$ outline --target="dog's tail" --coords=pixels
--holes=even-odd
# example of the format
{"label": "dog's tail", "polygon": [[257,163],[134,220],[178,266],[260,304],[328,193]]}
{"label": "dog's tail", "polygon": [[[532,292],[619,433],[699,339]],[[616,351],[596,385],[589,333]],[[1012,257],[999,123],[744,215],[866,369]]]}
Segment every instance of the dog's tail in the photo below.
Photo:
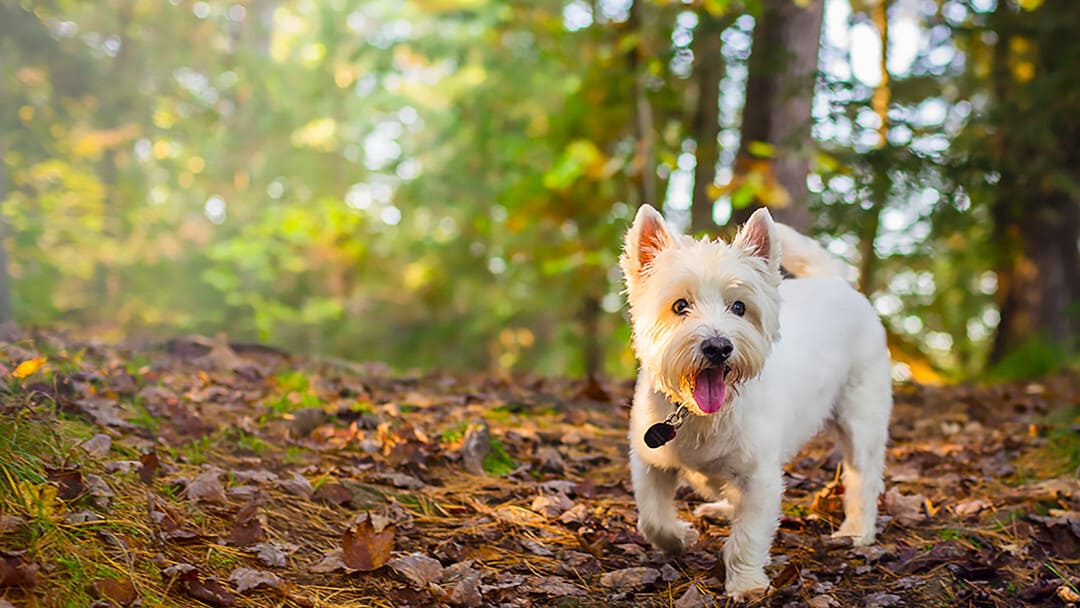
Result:
{"label": "dog's tail", "polygon": [[787,225],[777,222],[775,226],[781,247],[781,265],[785,271],[797,278],[810,277],[837,277],[850,281],[853,273],[851,268],[844,262],[824,249],[818,242],[800,233]]}

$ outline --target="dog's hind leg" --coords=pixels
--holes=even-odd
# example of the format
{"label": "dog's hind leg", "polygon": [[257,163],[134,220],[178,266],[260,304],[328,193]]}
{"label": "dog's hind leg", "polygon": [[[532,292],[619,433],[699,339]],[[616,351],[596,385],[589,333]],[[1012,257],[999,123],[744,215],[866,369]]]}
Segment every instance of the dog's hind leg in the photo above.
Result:
{"label": "dog's hind leg", "polygon": [[851,537],[855,546],[872,544],[875,540],[878,498],[884,490],[883,475],[886,443],[888,438],[888,425],[892,404],[891,377],[888,359],[882,358],[867,363],[845,388],[836,405],[834,421],[843,451],[844,521],[834,537]]}
{"label": "dog's hind leg", "polygon": [[732,520],[740,494],[736,486],[717,478],[707,476],[701,473],[684,471],[683,476],[695,491],[702,497],[711,501],[700,505],[692,512],[696,518],[708,518],[718,520]]}

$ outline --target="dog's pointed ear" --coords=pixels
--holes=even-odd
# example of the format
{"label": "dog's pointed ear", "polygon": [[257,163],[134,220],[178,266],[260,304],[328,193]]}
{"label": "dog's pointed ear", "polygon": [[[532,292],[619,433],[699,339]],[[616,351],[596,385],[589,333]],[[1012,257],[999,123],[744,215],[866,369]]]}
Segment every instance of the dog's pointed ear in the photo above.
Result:
{"label": "dog's pointed ear", "polygon": [[774,221],[766,208],[761,208],[755,211],[739,231],[733,244],[743,250],[746,254],[764,259],[769,273],[779,273],[780,263],[780,243]]}
{"label": "dog's pointed ear", "polygon": [[629,288],[639,281],[657,254],[674,245],[674,240],[660,213],[649,204],[642,204],[639,209],[633,224],[626,234],[623,253],[620,258],[620,265]]}

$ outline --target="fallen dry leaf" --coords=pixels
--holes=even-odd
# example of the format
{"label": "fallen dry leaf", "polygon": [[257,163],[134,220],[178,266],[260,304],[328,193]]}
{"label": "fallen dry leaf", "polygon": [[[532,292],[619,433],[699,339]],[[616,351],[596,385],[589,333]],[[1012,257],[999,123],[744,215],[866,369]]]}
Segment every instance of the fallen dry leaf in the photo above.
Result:
{"label": "fallen dry leaf", "polygon": [[909,527],[914,526],[925,520],[927,516],[923,509],[926,499],[924,495],[904,495],[895,486],[886,491],[884,502],[885,510],[901,524]]}
{"label": "fallen dry leaf", "polygon": [[39,567],[36,563],[27,562],[21,552],[0,551],[0,587],[28,587],[36,584]]}
{"label": "fallen dry leaf", "polygon": [[223,485],[220,478],[225,472],[217,467],[209,466],[186,485],[186,497],[194,502],[205,502],[224,505],[227,501]]}
{"label": "fallen dry leaf", "polygon": [[534,511],[549,518],[555,518],[574,507],[574,503],[563,494],[559,493],[554,495],[541,495],[536,497],[531,504],[530,508]]}
{"label": "fallen dry leaf", "polygon": [[160,461],[156,452],[151,451],[141,454],[139,460],[141,464],[139,471],[139,476],[143,483],[149,486],[153,484],[153,480],[160,465]]}
{"label": "fallen dry leaf", "polygon": [[347,504],[353,499],[353,493],[346,487],[342,484],[337,482],[328,482],[321,485],[311,496],[311,500],[330,504],[340,506]]}
{"label": "fallen dry leaf", "polygon": [[345,563],[343,559],[343,550],[339,548],[331,551],[324,555],[322,559],[309,568],[310,572],[318,574],[323,574],[343,570],[351,570]]}
{"label": "fallen dry leaf", "polygon": [[354,526],[345,532],[342,538],[342,559],[345,565],[352,569],[366,572],[379,569],[388,561],[394,546],[395,532],[395,526],[391,524],[377,530],[369,514],[356,521]]}
{"label": "fallen dry leaf", "polygon": [[190,582],[187,586],[187,593],[193,598],[203,601],[212,606],[224,608],[231,606],[235,603],[235,595],[214,578],[207,579],[197,579]]}
{"label": "fallen dry leaf", "polygon": [[472,571],[462,577],[454,586],[450,596],[450,601],[454,604],[474,608],[483,605],[483,598],[479,586],[481,576],[480,572]]}
{"label": "fallen dry leaf", "polygon": [[314,492],[314,488],[308,479],[299,473],[293,473],[293,478],[286,480],[282,480],[278,482],[278,486],[284,491],[303,498],[308,498],[312,496]]}
{"label": "fallen dry leaf", "polygon": [[417,552],[402,557],[389,560],[386,564],[392,569],[420,588],[425,588],[429,585],[441,582],[445,570],[439,561]]}
{"label": "fallen dry leaf", "polygon": [[108,600],[124,607],[132,605],[139,597],[133,582],[128,578],[104,578],[92,582],[90,586],[91,595],[96,598]]}
{"label": "fallen dry leaf", "polygon": [[240,567],[233,570],[229,577],[229,581],[235,585],[237,593],[244,593],[250,590],[260,588],[277,588],[281,586],[282,581],[276,574],[266,571],[243,567]]}
{"label": "fallen dry leaf", "polygon": [[79,446],[91,456],[97,458],[101,458],[107,455],[112,445],[112,439],[107,435],[98,433],[83,443]]}
{"label": "fallen dry leaf", "polygon": [[606,587],[619,589],[638,588],[653,584],[660,579],[660,572],[654,568],[646,567],[630,567],[603,574],[600,579],[600,584]]}
{"label": "fallen dry leaf", "polygon": [[57,497],[65,501],[71,501],[82,495],[85,490],[82,474],[79,468],[56,468],[46,467],[45,470],[49,481],[57,485],[58,489],[57,493]]}
{"label": "fallen dry leaf", "polygon": [[263,542],[251,546],[247,550],[253,553],[258,561],[264,565],[269,567],[282,568],[286,566],[286,558],[298,549],[297,545],[289,543],[267,542]]}
{"label": "fallen dry leaf", "polygon": [[254,544],[264,540],[266,535],[259,512],[260,502],[253,500],[240,509],[237,514],[227,540],[228,544],[242,547]]}
{"label": "fallen dry leaf", "polygon": [[11,373],[12,376],[18,379],[23,379],[37,372],[44,366],[47,361],[45,357],[35,357],[19,363]]}

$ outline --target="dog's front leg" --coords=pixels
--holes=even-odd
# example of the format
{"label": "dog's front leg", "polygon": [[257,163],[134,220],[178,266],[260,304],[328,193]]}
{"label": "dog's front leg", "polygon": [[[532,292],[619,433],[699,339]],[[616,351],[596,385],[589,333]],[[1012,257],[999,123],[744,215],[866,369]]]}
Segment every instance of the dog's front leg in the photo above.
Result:
{"label": "dog's front leg", "polygon": [[631,452],[631,471],[635,497],[638,509],[638,529],[648,541],[658,548],[670,554],[679,553],[687,549],[697,542],[698,533],[689,523],[679,520],[674,504],[674,498],[678,483],[678,469],[664,469],[652,466],[642,461],[635,453]]}
{"label": "dog's front leg", "polygon": [[728,595],[740,601],[754,598],[763,594],[770,582],[763,569],[768,562],[770,549],[774,535],[778,527],[783,489],[782,470],[779,466],[758,468],[754,473],[740,482],[742,494],[736,504],[731,526],[731,533],[723,548],[726,571],[725,589]]}

